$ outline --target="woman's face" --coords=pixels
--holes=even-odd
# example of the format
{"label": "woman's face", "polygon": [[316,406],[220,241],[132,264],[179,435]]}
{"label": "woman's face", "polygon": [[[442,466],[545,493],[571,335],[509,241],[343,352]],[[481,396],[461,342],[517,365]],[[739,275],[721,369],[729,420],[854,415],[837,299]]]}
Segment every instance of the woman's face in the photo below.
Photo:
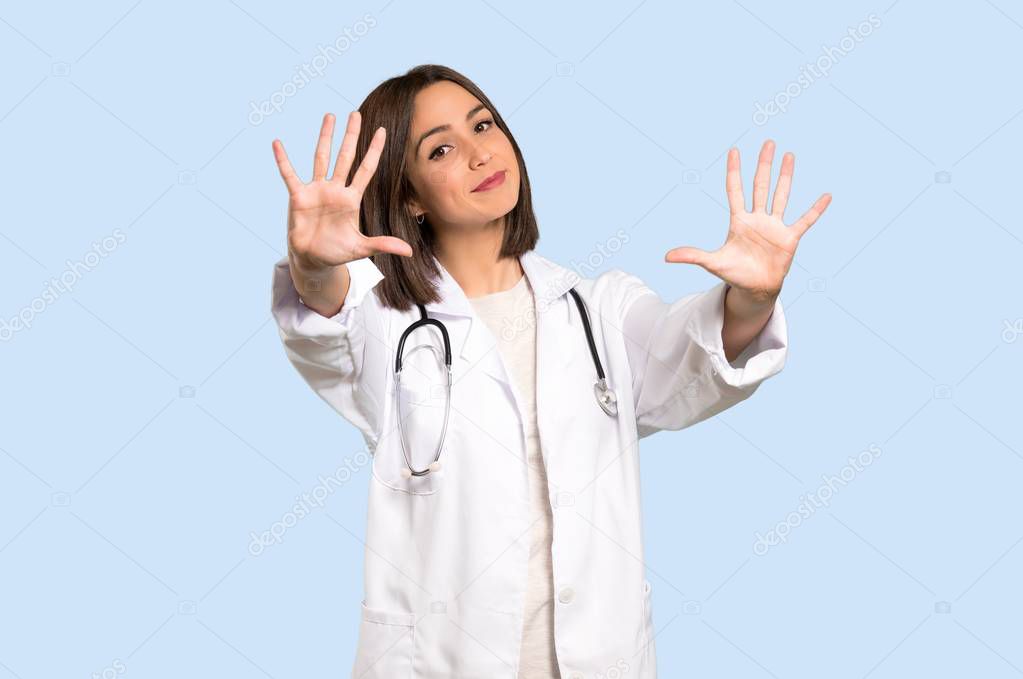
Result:
{"label": "woman's face", "polygon": [[[483,226],[501,218],[515,207],[519,193],[518,163],[510,140],[496,124],[489,110],[483,107],[480,101],[459,85],[442,80],[425,88],[416,95],[409,146],[406,151],[408,174],[418,200],[412,204],[413,215],[425,214],[435,228]],[[504,180],[488,186],[479,186],[496,174]]]}

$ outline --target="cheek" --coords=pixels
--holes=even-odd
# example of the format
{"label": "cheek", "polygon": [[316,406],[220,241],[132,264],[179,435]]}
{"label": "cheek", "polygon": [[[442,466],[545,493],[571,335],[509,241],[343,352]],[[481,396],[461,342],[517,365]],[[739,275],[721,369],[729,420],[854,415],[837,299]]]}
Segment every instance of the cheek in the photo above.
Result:
{"label": "cheek", "polygon": [[519,169],[514,149],[507,137],[503,137],[503,141],[501,153],[502,156],[507,159],[507,164],[510,171],[515,174],[516,180],[517,181],[519,173]]}
{"label": "cheek", "polygon": [[421,177],[421,185],[420,190],[425,203],[435,208],[450,204],[459,194],[461,189],[460,180],[452,170],[439,167],[434,167],[427,170]]}
{"label": "cheek", "polygon": [[516,158],[513,146],[507,136],[502,134],[501,137],[501,155],[509,159],[509,163],[514,163]]}

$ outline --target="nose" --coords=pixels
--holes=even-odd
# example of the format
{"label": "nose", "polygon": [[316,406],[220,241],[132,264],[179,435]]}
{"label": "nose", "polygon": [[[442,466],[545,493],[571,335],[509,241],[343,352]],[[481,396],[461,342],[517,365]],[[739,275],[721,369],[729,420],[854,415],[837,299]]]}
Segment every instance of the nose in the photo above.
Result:
{"label": "nose", "polygon": [[475,145],[473,149],[470,162],[472,168],[476,169],[484,165],[490,161],[492,157],[492,153],[482,145]]}

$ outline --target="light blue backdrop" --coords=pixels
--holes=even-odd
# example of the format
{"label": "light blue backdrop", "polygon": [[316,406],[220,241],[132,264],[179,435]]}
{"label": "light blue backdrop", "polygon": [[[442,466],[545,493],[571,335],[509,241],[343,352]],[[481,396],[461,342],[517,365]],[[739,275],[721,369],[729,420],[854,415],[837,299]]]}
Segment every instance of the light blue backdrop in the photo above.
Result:
{"label": "light blue backdrop", "polygon": [[[0,267],[0,365],[4,387],[0,441],[0,677],[344,677],[350,671],[358,622],[368,472],[363,468],[256,557],[249,537],[286,517],[298,493],[313,491],[361,448],[361,438],[302,382],[285,357],[268,310],[271,267],[285,248],[286,193],[272,159],[271,139],[281,137],[306,180],[322,113],[348,114],[378,82],[423,62],[446,63],[477,81],[503,111],[526,154],[542,235],[539,252],[566,265],[582,263],[623,230],[629,242],[595,264],[637,273],[669,301],[717,282],[699,267],[663,263],[664,252],[678,245],[717,248],[725,236],[724,152],[737,144],[749,188],[756,151],[768,136],[797,156],[790,222],[826,190],[835,202],[803,240],[782,294],[791,342],[788,365],[750,400],[687,431],[661,433],[642,442],[646,559],[652,584],[660,670],[664,677],[1015,677],[1023,674],[1023,445],[1019,388],[1023,351],[1021,191],[1023,8],[1014,2],[678,3],[655,0],[611,4],[472,1],[445,3],[276,3],[253,0],[177,3],[5,3],[0,13],[0,149]],[[300,90],[284,84],[338,37],[343,48]],[[784,543],[756,548],[756,539],[788,521]],[[798,513],[808,494],[823,498],[829,505]],[[272,100],[280,109],[254,116],[252,104]]]}

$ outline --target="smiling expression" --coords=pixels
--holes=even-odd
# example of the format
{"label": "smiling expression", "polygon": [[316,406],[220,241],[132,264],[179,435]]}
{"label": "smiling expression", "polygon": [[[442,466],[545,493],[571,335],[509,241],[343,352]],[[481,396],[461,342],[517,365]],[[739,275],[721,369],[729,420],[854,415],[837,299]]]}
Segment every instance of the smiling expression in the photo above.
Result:
{"label": "smiling expression", "polygon": [[[518,160],[509,138],[497,125],[491,112],[475,97],[459,85],[449,81],[440,81],[427,86],[416,95],[406,165],[409,178],[418,199],[412,203],[413,215],[424,214],[435,228],[450,225],[463,227],[485,225],[503,217],[515,207],[519,194]],[[477,188],[496,174],[498,178],[488,186]]]}

